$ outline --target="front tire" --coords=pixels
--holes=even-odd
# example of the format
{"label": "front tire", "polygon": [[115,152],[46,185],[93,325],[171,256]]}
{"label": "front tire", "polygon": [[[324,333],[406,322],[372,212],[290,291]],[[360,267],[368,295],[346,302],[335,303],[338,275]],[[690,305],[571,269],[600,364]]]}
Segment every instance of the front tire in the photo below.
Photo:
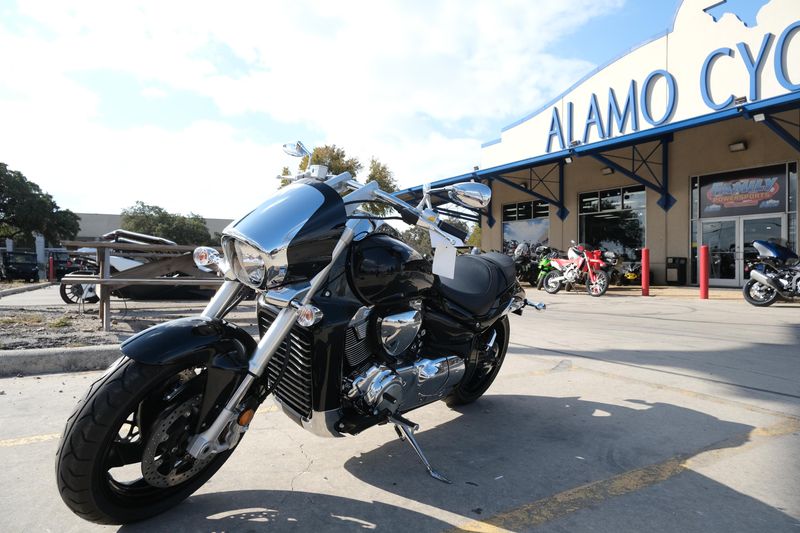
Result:
{"label": "front tire", "polygon": [[779,299],[779,295],[777,291],[771,287],[764,285],[753,279],[749,279],[743,288],[743,296],[747,302],[754,306],[761,307],[766,307],[771,305]]}
{"label": "front tire", "polygon": [[[64,302],[68,304],[74,304],[79,302],[83,296],[84,290],[85,292],[84,284],[76,283],[64,283],[63,278],[59,291],[61,297]],[[99,296],[95,295],[84,299],[84,303],[97,303],[99,300]],[[76,271],[74,275],[91,275],[95,272],[87,271]]]}
{"label": "front tire", "polygon": [[[153,366],[122,358],[92,385],[86,397],[81,400],[68,420],[56,456],[56,476],[58,488],[63,500],[72,511],[86,520],[101,524],[123,524],[141,520],[158,514],[178,504],[201,486],[221,467],[233,450],[223,452],[202,464],[186,456],[176,459],[172,465],[174,469],[163,474],[161,487],[144,480],[143,470],[148,470],[152,479],[154,470],[170,466],[171,459],[181,455],[173,450],[159,450],[159,461],[146,462],[147,450],[162,441],[149,438],[152,432],[171,446],[185,446],[185,435],[179,434],[184,423],[187,429],[195,423],[197,414],[194,408],[202,391],[203,368],[174,365]],[[178,422],[179,416],[187,417]]]}
{"label": "front tire", "polygon": [[608,274],[602,270],[597,270],[595,273],[595,282],[591,281],[587,273],[587,280],[586,284],[588,293],[594,297],[598,297],[604,295],[608,289],[609,283]]}

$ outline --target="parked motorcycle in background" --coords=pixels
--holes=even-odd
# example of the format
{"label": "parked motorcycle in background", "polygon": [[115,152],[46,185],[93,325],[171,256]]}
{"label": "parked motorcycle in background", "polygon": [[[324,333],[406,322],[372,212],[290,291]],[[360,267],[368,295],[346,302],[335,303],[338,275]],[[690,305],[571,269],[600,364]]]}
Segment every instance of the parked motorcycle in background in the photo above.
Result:
{"label": "parked motorcycle in background", "polygon": [[566,257],[565,253],[557,249],[544,246],[538,247],[536,252],[538,257],[536,285],[537,290],[541,290],[543,287],[544,280],[547,274],[555,268],[551,264],[552,259],[560,257]]}
{"label": "parked motorcycle in background", "polygon": [[606,266],[602,268],[606,273],[608,277],[609,283],[618,286],[623,285],[623,273],[618,267],[621,263],[622,257],[617,252],[611,251],[603,251],[601,256]]}
{"label": "parked motorcycle in background", "polygon": [[760,240],[755,240],[752,244],[758,253],[756,261],[748,263],[746,267],[750,274],[750,278],[743,287],[743,295],[746,301],[752,305],[762,307],[771,305],[781,298],[791,300],[800,296],[800,263],[798,263],[798,255],[788,248],[777,243]]}
{"label": "parked motorcycle in background", "polygon": [[545,276],[543,283],[544,290],[550,294],[555,294],[566,284],[585,284],[589,294],[596,297],[601,296],[608,290],[609,278],[605,270],[605,263],[601,258],[602,252],[598,250],[587,250],[585,246],[577,244],[572,240],[572,244],[567,253],[567,259],[557,258],[551,259],[550,264],[555,268]]}
{"label": "parked motorcycle in background", "polygon": [[[394,425],[398,435],[410,445],[431,476],[445,482],[446,478],[431,466],[413,435],[419,427],[406,416],[416,408],[442,399],[450,406],[472,403],[487,391],[503,365],[510,338],[509,312],[520,314],[528,304],[542,311],[544,304],[530,304],[516,278],[512,258],[498,253],[455,255],[467,233],[439,219],[430,202],[431,193],[448,194],[451,201],[476,210],[488,206],[492,191],[481,183],[464,183],[437,189],[425,187],[422,201],[415,207],[379,189],[376,181],[361,185],[348,173],[329,175],[325,166],[313,165],[222,233],[223,257],[212,248],[198,247],[194,255],[197,267],[217,270],[226,280],[200,315],[157,325],[126,340],[121,347],[122,356],[95,382],[68,420],[56,455],[56,480],[64,503],[79,516],[96,523],[117,524],[141,520],[172,508],[205,483],[236,449],[260,404],[272,395],[283,412],[303,428],[322,437],[345,437],[388,422]],[[370,201],[394,208],[405,222],[429,231],[435,251],[433,264],[413,248],[378,229],[382,219],[359,208]],[[222,318],[241,301],[245,287],[258,291],[257,307],[260,341]],[[268,467],[281,459],[265,440],[248,462],[268,475]],[[284,147],[290,155],[312,157],[300,142]],[[484,453],[465,442],[453,443],[460,453]]]}
{"label": "parked motorcycle in background", "polygon": [[514,251],[514,262],[517,278],[520,283],[525,282],[532,286],[535,285],[538,272],[537,263],[537,258],[534,251],[535,247],[524,241],[518,245]]}

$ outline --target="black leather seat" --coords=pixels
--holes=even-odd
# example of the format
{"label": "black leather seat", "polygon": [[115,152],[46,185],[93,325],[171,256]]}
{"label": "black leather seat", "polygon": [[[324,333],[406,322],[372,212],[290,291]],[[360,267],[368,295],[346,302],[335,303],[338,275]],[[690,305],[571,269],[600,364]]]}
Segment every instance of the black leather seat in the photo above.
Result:
{"label": "black leather seat", "polygon": [[515,279],[515,271],[513,259],[503,254],[493,252],[479,255],[461,255],[456,257],[454,279],[439,276],[439,290],[444,297],[477,316],[483,316],[489,312],[499,296],[513,284]]}

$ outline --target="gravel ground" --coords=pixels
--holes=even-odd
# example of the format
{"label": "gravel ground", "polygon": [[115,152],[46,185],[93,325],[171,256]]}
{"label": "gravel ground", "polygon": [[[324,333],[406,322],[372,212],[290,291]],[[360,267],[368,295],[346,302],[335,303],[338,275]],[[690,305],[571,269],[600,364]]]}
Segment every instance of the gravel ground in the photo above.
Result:
{"label": "gravel ground", "polygon": [[[87,305],[82,312],[77,305],[69,305],[38,307],[0,307],[0,350],[88,346],[92,345],[117,344],[134,334],[156,324],[177,318],[198,315],[205,302],[191,302],[183,304],[176,302],[128,302],[112,300],[111,332],[103,332],[96,305]],[[243,327],[252,334],[257,335],[254,302],[244,302],[226,318]]]}

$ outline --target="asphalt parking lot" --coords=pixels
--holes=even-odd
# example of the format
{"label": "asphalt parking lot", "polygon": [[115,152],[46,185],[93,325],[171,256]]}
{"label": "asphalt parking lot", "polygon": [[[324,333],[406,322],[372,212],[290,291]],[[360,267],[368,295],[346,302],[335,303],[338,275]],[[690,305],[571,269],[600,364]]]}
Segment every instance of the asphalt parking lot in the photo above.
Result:
{"label": "asphalt parking lot", "polygon": [[[442,402],[408,414],[421,428],[417,438],[433,464],[455,482],[449,486],[431,479],[408,447],[385,425],[348,439],[322,439],[305,432],[269,404],[262,407],[240,447],[215,477],[182,505],[153,520],[120,528],[124,531],[457,531],[784,531],[800,531],[800,312],[800,304],[782,304],[766,309],[753,308],[740,299],[708,300],[609,294],[601,298],[569,293],[550,296],[531,291],[531,297],[546,301],[549,310],[512,318],[512,342],[506,364],[490,392],[473,405],[451,411]],[[69,513],[55,489],[53,462],[58,436],[73,405],[98,373],[79,373],[0,379],[0,510],[4,514],[2,531],[95,531],[121,529],[91,525]]]}

